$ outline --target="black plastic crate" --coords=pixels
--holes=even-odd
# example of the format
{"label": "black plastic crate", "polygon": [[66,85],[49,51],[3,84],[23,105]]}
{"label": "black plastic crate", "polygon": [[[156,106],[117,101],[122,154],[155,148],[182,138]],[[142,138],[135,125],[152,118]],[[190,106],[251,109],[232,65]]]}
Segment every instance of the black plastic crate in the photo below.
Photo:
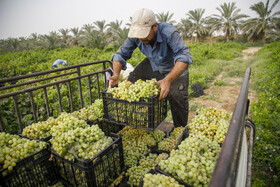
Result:
{"label": "black plastic crate", "polygon": [[107,93],[107,90],[103,90],[102,92],[104,111],[104,120],[115,124],[122,125],[126,126],[126,125],[147,130],[155,130],[158,125],[166,118],[167,114],[167,98],[160,100],[158,98],[158,96],[155,96],[147,98],[141,98],[139,102],[131,102],[124,100],[113,98],[111,93]]}
{"label": "black plastic crate", "polygon": [[52,135],[47,136],[38,140],[38,139],[31,138],[26,136],[24,136],[21,134],[19,134],[20,137],[30,139],[31,140],[42,141],[47,143],[50,144],[50,141],[49,141],[52,137]]}
{"label": "black plastic crate", "polygon": [[113,133],[109,134],[113,139],[113,143],[111,144],[101,152],[91,159],[83,160],[85,159],[80,159],[76,158],[75,161],[70,161],[65,159],[61,157],[56,153],[52,151],[53,156],[52,159],[59,171],[59,180],[66,186],[98,186],[96,187],[108,186],[123,172],[124,168],[124,162],[122,142],[121,136]]}
{"label": "black plastic crate", "polygon": [[26,187],[45,186],[49,186],[57,182],[57,180],[55,168],[53,164],[49,159],[51,154],[47,147],[45,149],[33,154],[22,160],[16,163],[16,165],[13,169],[13,170],[9,172],[5,175],[2,173],[8,170],[3,168],[0,172],[0,186],[15,187]]}
{"label": "black plastic crate", "polygon": [[[190,186],[179,180],[163,172],[158,171],[154,169],[152,169],[147,173],[156,174],[161,174],[169,177],[174,179],[176,181],[181,185],[187,186],[186,185],[190,187]],[[143,177],[140,182],[139,187],[143,187],[144,185],[144,179],[143,181],[144,177]]]}

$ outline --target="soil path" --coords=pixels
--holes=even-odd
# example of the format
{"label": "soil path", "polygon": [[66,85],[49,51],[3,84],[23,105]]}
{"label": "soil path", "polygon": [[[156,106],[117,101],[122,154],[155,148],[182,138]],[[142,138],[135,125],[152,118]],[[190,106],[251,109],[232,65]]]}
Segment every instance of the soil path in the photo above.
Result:
{"label": "soil path", "polygon": [[[242,84],[244,76],[240,77],[224,77],[225,72],[221,72],[210,85],[209,88],[204,90],[204,96],[197,98],[192,98],[189,102],[190,108],[189,112],[188,125],[192,119],[195,115],[195,111],[190,109],[194,106],[199,106],[214,107],[220,109],[224,109],[229,112],[233,112],[237,101]],[[242,59],[246,60],[252,57],[261,47],[250,47],[242,51],[243,56]],[[157,128],[165,131],[169,131],[167,130],[173,127],[172,121],[168,122],[164,122]],[[257,100],[256,94],[254,90],[249,89],[248,96],[250,102]],[[226,83],[222,86],[215,85],[214,82],[220,80]]]}
{"label": "soil path", "polygon": [[[190,104],[196,104],[199,106],[204,106],[209,107],[211,106],[216,108],[223,109],[227,110],[229,112],[233,112],[237,101],[242,84],[244,76],[240,77],[224,77],[224,72],[221,72],[221,74],[217,76],[215,80],[210,84],[209,89],[204,90],[204,96],[197,98],[192,99],[192,101],[190,101]],[[252,57],[261,47],[250,47],[242,51],[244,61]],[[258,100],[257,99],[256,94],[254,90],[249,89],[248,93],[248,97],[250,101],[250,102]],[[225,86],[218,86],[214,85],[214,82],[218,80],[221,80],[226,83]],[[190,123],[191,119],[195,116],[195,111],[190,110],[188,123]]]}

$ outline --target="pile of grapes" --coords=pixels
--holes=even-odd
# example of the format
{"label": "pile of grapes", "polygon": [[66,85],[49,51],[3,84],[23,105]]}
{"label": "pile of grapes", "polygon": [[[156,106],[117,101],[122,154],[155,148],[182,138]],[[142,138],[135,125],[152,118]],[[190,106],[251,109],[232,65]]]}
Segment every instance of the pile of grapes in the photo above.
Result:
{"label": "pile of grapes", "polygon": [[178,149],[173,149],[170,153],[170,157],[166,160],[162,160],[159,164],[159,168],[163,171],[180,180],[188,184],[195,186],[207,186],[209,183],[216,164],[216,161],[219,155],[221,149],[221,145],[223,142],[227,133],[231,117],[231,114],[226,111],[227,110],[212,108],[214,107],[205,107],[197,110],[197,114],[188,125],[190,136],[184,140],[179,144]]}
{"label": "pile of grapes", "polygon": [[94,103],[88,107],[86,108],[82,108],[81,110],[73,112],[72,115],[80,119],[87,120],[93,120],[97,119],[102,120],[104,115],[103,102],[103,100],[101,99],[96,99]]}
{"label": "pile of grapes", "polygon": [[103,131],[96,125],[89,126],[86,122],[70,115],[65,114],[61,120],[62,116],[60,116],[60,120],[57,125],[51,128],[50,133],[53,135],[50,141],[52,145],[51,148],[62,157],[63,157],[69,160],[74,160],[74,158],[88,159],[92,158],[101,151],[113,142],[112,137],[106,137]]}
{"label": "pile of grapes", "polygon": [[220,152],[220,145],[215,141],[213,141],[205,136],[200,134],[196,134],[198,135],[193,135],[193,137],[189,137],[182,141],[176,150],[172,150],[168,159],[160,161],[159,166],[161,170],[182,181],[188,184],[195,186],[207,186],[209,183],[213,172],[215,167],[216,161]]}
{"label": "pile of grapes", "polygon": [[159,86],[154,84],[156,81],[156,79],[153,79],[144,81],[140,79],[133,84],[132,82],[126,80],[122,82],[117,86],[119,87],[112,87],[108,88],[107,92],[112,94],[113,98],[121,99],[122,100],[126,100],[130,102],[135,102],[133,101],[139,102],[140,100],[140,98],[148,98],[152,96],[157,96],[160,92],[160,88]]}
{"label": "pile of grapes", "polygon": [[15,167],[17,162],[47,147],[45,142],[38,142],[34,140],[30,140],[25,138],[21,138],[17,135],[13,135],[8,133],[2,132],[0,134],[0,169],[8,169],[4,171],[3,175],[6,175],[8,171],[12,171],[14,167]]}
{"label": "pile of grapes", "polygon": [[164,138],[161,142],[158,143],[158,150],[163,151],[169,152],[175,148],[177,144],[178,140],[180,136],[183,132],[185,128],[183,127],[178,127],[174,128],[174,129],[171,134],[168,138]]}
{"label": "pile of grapes", "polygon": [[132,167],[127,170],[126,175],[127,176],[129,177],[128,182],[130,184],[133,186],[139,186],[139,184],[141,180],[144,176],[147,173],[152,169],[154,169],[157,164],[163,159],[166,159],[168,156],[168,154],[164,153],[158,155],[156,154],[152,154],[150,153],[149,155],[145,157],[140,160],[139,165],[135,166]]}
{"label": "pile of grapes", "polygon": [[36,123],[34,123],[28,126],[23,129],[22,134],[24,136],[38,140],[44,138],[45,138],[51,135],[50,130],[53,126],[57,125],[58,121],[58,120],[52,117],[51,117],[46,120],[47,121],[43,121]]}
{"label": "pile of grapes", "polygon": [[138,163],[140,159],[144,158],[146,154],[150,152],[150,147],[155,146],[156,146],[158,142],[162,141],[165,135],[165,133],[164,132],[157,129],[153,131],[144,130],[142,129],[137,129],[129,126],[125,126],[121,131],[117,132],[122,135],[122,139],[124,152],[124,157],[125,165],[128,166],[136,166]]}
{"label": "pile of grapes", "polygon": [[192,135],[193,134],[200,134],[204,135],[210,139],[215,140],[219,143],[223,143],[227,132],[232,115],[225,110],[223,109],[219,109],[212,107],[204,107],[196,111],[197,115],[193,118],[190,124],[188,124],[188,129],[191,137]]}
{"label": "pile of grapes", "polygon": [[102,119],[104,114],[103,106],[103,102],[101,99],[97,99],[92,105],[86,108],[84,108],[78,111],[76,111],[71,114],[64,112],[61,113],[56,119],[52,117],[48,118],[46,121],[42,121],[37,123],[33,123],[33,124],[28,126],[23,129],[22,134],[24,136],[38,140],[49,136],[52,135],[50,131],[52,127],[57,126],[59,122],[62,122],[67,119],[71,116],[81,119],[85,120],[89,120]]}
{"label": "pile of grapes", "polygon": [[173,178],[165,175],[163,174],[158,173],[154,174],[150,173],[148,173],[144,175],[143,182],[143,187],[160,186],[165,186],[180,187],[184,187],[184,185],[180,185],[178,181],[177,181]]}

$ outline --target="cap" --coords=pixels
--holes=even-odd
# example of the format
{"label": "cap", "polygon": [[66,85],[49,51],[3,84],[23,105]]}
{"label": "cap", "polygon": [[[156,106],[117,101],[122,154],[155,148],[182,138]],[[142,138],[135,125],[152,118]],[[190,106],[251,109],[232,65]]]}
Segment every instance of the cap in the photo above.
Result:
{"label": "cap", "polygon": [[131,26],[128,34],[128,38],[145,38],[149,35],[151,27],[155,22],[156,24],[155,14],[151,10],[144,8],[138,10],[133,14]]}

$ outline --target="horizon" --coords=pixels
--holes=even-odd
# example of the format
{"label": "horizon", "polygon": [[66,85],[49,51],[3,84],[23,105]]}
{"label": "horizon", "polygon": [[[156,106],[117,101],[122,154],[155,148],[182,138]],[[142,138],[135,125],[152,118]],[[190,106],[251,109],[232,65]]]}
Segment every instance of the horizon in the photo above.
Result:
{"label": "horizon", "polygon": [[[235,2],[237,9],[241,9],[240,14],[246,14],[251,18],[257,16],[249,7],[252,5],[261,1],[265,3],[267,1],[261,0],[253,0],[250,2],[242,0],[231,1],[229,0],[201,0],[190,4],[185,0],[178,0],[176,5],[165,0],[157,1],[152,1],[143,0],[140,2],[131,3],[131,1],[125,0],[116,1],[104,0],[102,2],[98,2],[96,8],[94,5],[95,1],[89,0],[61,0],[57,1],[53,0],[44,0],[40,1],[32,0],[0,0],[0,24],[1,30],[0,35],[0,39],[27,37],[34,33],[40,35],[44,35],[54,31],[59,33],[59,29],[68,29],[76,27],[80,29],[86,24],[91,24],[97,21],[105,20],[107,24],[114,20],[122,21],[122,28],[127,27],[126,24],[129,23],[129,19],[136,10],[142,7],[143,4],[150,5],[146,7],[153,10],[155,14],[164,13],[174,14],[172,18],[178,24],[182,18],[187,18],[186,14],[191,10],[194,10],[200,8],[205,9],[204,17],[210,16],[213,14],[219,14],[219,10],[215,9],[224,3]],[[278,3],[273,12],[276,10],[280,10],[280,3]],[[182,4],[186,6],[177,6],[177,4]],[[271,1],[269,5],[271,8],[271,4],[275,1]],[[106,7],[101,9],[98,7]]]}

